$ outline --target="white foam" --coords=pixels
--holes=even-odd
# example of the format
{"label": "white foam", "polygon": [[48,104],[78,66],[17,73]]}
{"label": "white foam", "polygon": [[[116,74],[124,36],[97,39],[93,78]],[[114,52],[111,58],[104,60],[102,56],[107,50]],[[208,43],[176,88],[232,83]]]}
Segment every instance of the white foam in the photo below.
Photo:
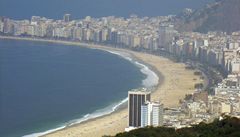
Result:
{"label": "white foam", "polygon": [[143,64],[138,62],[139,61],[136,61],[129,57],[130,55],[119,51],[115,51],[105,50],[113,54],[118,55],[130,61],[136,65],[141,68],[141,72],[146,75],[146,77],[143,81],[142,79],[142,84],[144,87],[149,88],[153,87],[157,85],[159,81],[159,79],[158,75],[147,66]]}
{"label": "white foam", "polygon": [[84,118],[88,117],[90,114],[86,114],[85,116],[84,114]]}
{"label": "white foam", "polygon": [[153,87],[157,85],[159,80],[159,78],[157,74],[147,67],[147,66],[136,61],[135,60],[135,64],[140,65],[138,66],[142,67],[141,72],[147,76],[142,82],[143,86],[145,86],[147,88]]}
{"label": "white foam", "polygon": [[87,114],[82,117],[82,118],[69,121],[68,123],[62,124],[65,126],[61,126],[57,128],[49,130],[43,132],[35,133],[23,136],[24,137],[37,137],[45,135],[50,133],[53,132],[60,130],[66,127],[81,123],[85,121],[99,117],[110,114],[119,108],[120,106],[128,101],[128,98],[126,98],[124,99],[119,102],[113,104],[103,109],[96,110],[96,111],[90,114]]}
{"label": "white foam", "polygon": [[125,53],[118,51],[116,51],[104,50],[108,52],[119,56],[122,57],[127,60],[132,61],[133,59],[129,57],[129,55]]}
{"label": "white foam", "polygon": [[63,126],[53,129],[42,132],[36,133],[31,134],[23,136],[24,137],[37,137],[45,135],[50,133],[53,132],[60,130],[66,127],[67,126]]}
{"label": "white foam", "polygon": [[82,122],[86,121],[90,119],[92,119],[103,116],[109,114],[110,114],[119,108],[120,106],[128,101],[128,98],[124,98],[126,99],[120,101],[120,102],[115,103],[103,109],[96,110],[96,111],[90,114],[85,115],[83,118],[73,120],[68,123],[71,123],[67,125],[69,126],[74,125],[74,124],[78,124]]}
{"label": "white foam", "polygon": [[[45,135],[62,129],[69,126],[81,123],[85,121],[99,117],[113,113],[116,110],[123,104],[127,102],[129,98],[125,98],[119,102],[113,104],[103,109],[96,110],[96,111],[90,114],[87,114],[82,117],[82,118],[69,121],[68,123],[62,124],[65,126],[60,126],[60,127],[42,132],[30,134],[22,137],[37,137]],[[117,51],[104,50],[106,51],[113,54],[117,55],[124,58],[125,59],[132,62],[133,63],[137,66],[141,68],[141,72],[146,75],[146,77],[143,81],[142,79],[142,85],[147,88],[150,88],[157,85],[158,83],[159,78],[157,74],[148,67],[147,66],[132,59],[129,54]]]}

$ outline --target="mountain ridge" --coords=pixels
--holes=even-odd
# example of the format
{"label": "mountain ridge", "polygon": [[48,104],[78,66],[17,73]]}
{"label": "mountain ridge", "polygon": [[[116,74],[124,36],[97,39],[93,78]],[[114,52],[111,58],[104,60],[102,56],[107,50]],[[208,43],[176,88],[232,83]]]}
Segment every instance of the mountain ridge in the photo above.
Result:
{"label": "mountain ridge", "polygon": [[209,31],[221,31],[229,33],[240,30],[240,0],[216,0],[215,2],[207,5],[203,8],[195,11],[189,16],[185,17],[181,16],[177,16],[176,20],[177,20],[176,26],[179,31],[194,31],[206,33]]}

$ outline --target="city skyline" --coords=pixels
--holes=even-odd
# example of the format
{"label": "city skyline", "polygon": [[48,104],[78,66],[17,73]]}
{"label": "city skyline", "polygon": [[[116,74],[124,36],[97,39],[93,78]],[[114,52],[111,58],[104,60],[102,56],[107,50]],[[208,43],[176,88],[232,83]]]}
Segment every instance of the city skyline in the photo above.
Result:
{"label": "city skyline", "polygon": [[[172,0],[162,3],[168,14],[160,16],[155,10],[156,16],[149,15],[145,8],[153,7],[150,11],[160,7],[159,5],[147,1],[133,1],[126,7],[124,15],[121,11],[123,2],[111,2],[114,6],[107,10],[113,11],[107,14],[98,10],[107,6],[106,0],[90,8],[82,3],[84,8],[89,9],[89,14],[85,10],[82,15],[76,16],[77,11],[68,11],[68,5],[74,9],[80,5],[72,1],[68,3],[64,1],[54,4],[62,6],[56,8],[56,13],[43,16],[33,11],[31,17],[19,17],[0,15],[0,43],[1,53],[0,63],[6,65],[0,67],[0,72],[8,73],[0,81],[5,79],[13,81],[2,86],[5,92],[0,89],[0,93],[4,93],[4,97],[10,97],[9,92],[19,98],[15,100],[27,100],[24,96],[40,96],[43,92],[31,95],[34,88],[22,88],[25,90],[14,89],[18,82],[19,78],[24,82],[26,75],[34,81],[34,86],[47,92],[46,102],[42,103],[42,98],[37,102],[29,103],[30,107],[35,108],[39,105],[40,110],[54,108],[54,103],[58,104],[59,109],[56,115],[50,113],[42,118],[40,114],[48,111],[29,113],[33,117],[31,125],[40,124],[35,130],[18,132],[23,135],[53,137],[70,136],[96,137],[122,135],[150,128],[155,129],[161,127],[175,130],[187,128],[203,123],[211,123],[225,116],[240,118],[240,29],[238,29],[238,21],[235,14],[229,16],[225,13],[239,9],[240,0],[223,0],[215,1],[196,10],[188,7],[182,8],[186,3],[177,4]],[[33,47],[26,50],[23,46],[10,46],[21,44],[22,41],[36,46],[52,44],[54,49],[37,53]],[[42,69],[54,80],[46,79],[43,83],[38,77]],[[64,124],[58,116],[67,113],[69,108],[74,112],[69,114],[69,119]],[[77,102],[83,100],[87,104],[81,104],[83,110],[90,110],[82,112],[81,108],[74,109]],[[9,104],[14,104],[17,110],[24,110],[20,101],[17,105],[13,102]],[[27,129],[28,118],[19,125]],[[89,63],[96,65],[88,69],[83,66]],[[15,112],[11,107],[5,107],[6,112]],[[65,110],[60,110],[60,105],[64,106],[71,103]],[[53,100],[48,95],[52,95],[61,91]],[[56,85],[58,81],[68,83],[65,90],[65,84]],[[49,123],[55,126],[50,129],[44,123]],[[0,129],[0,133],[10,134],[10,132]],[[52,5],[50,2],[46,7],[46,13]],[[73,89],[80,85],[84,90]],[[72,95],[73,100],[67,100],[68,95]],[[10,80],[14,77],[9,74],[16,75],[17,80]],[[74,78],[71,82],[71,78],[65,79],[70,74]],[[93,91],[85,89],[85,87],[93,87]],[[17,63],[25,58],[26,63]],[[177,13],[169,15],[168,10]],[[20,74],[26,70],[20,68],[27,68],[26,74]],[[11,121],[5,112],[5,119]],[[112,91],[118,91],[120,85],[122,93]],[[54,59],[60,64],[55,66]],[[141,14],[129,14],[133,11]],[[69,70],[75,70],[68,73],[67,69],[70,65]],[[41,104],[45,104],[45,109],[41,108]],[[170,8],[163,4],[175,6]],[[122,81],[116,83],[114,78]],[[10,123],[4,125],[15,127]],[[199,6],[207,1],[199,2]],[[220,22],[223,18],[227,18],[224,22]],[[10,98],[2,100],[6,103]],[[56,125],[60,121],[63,126]],[[106,91],[105,95],[99,88]],[[48,59],[53,62],[49,65]],[[229,5],[234,5],[230,10]],[[116,10],[110,9],[117,6]],[[106,78],[106,73],[111,77]],[[141,9],[139,4],[145,7]],[[119,70],[118,73],[112,70]],[[54,72],[61,72],[60,75]],[[43,8],[39,4],[38,8]],[[29,14],[21,13],[25,16]],[[75,72],[79,75],[71,74]],[[43,55],[46,51],[47,56]],[[91,56],[86,57],[92,52]],[[28,86],[27,82],[23,85]],[[59,8],[64,11],[57,10]],[[60,69],[65,72],[58,71]]]}

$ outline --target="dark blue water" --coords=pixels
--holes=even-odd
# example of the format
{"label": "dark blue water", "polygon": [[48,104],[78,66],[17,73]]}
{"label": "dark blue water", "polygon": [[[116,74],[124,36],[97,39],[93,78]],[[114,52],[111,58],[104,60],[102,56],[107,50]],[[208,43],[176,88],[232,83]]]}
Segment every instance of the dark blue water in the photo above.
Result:
{"label": "dark blue water", "polygon": [[31,16],[36,15],[48,17],[48,18],[61,19],[64,13],[71,13],[73,18],[83,18],[88,15],[93,17],[112,16],[110,15],[127,17],[131,14],[136,14],[140,16],[156,16],[172,14],[176,14],[185,8],[195,8],[193,9],[199,8],[210,2],[215,0],[0,0],[0,16],[7,16],[16,19],[29,19]]}
{"label": "dark blue water", "polygon": [[91,113],[100,108],[106,107],[114,102],[119,101],[127,96],[127,90],[139,87],[145,77],[136,66],[122,58],[104,51],[90,49],[74,46],[66,46],[58,44],[37,43],[22,41],[18,41],[0,40],[0,137],[8,137],[20,136],[53,128],[70,120],[82,117],[84,114]]}

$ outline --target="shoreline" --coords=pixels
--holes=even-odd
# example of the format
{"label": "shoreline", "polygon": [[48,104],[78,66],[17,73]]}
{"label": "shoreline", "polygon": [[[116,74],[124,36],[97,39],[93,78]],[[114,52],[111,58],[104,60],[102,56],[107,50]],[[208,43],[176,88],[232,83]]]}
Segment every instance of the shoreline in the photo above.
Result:
{"label": "shoreline", "polygon": [[[161,83],[164,79],[163,74],[162,76],[161,72],[152,65],[146,62],[145,62],[134,55],[134,53],[138,53],[137,52],[126,49],[111,47],[110,47],[103,45],[88,43],[73,41],[56,40],[50,39],[37,38],[25,37],[6,36],[4,36],[0,35],[0,39],[8,40],[25,41],[39,42],[50,43],[61,44],[67,46],[79,46],[85,48],[95,49],[104,51],[114,54],[123,58],[129,61],[135,65],[137,65],[133,62],[138,62],[138,63],[143,65],[147,67],[159,77],[158,82],[154,88],[156,88],[161,85]],[[126,58],[130,58],[132,60],[130,60]],[[149,54],[147,53],[142,53],[145,54]],[[154,91],[155,90],[151,91],[154,92]],[[117,53],[114,53],[115,52]],[[124,54],[126,55],[123,55]]]}
{"label": "shoreline", "polygon": [[[153,86],[147,87],[145,88],[150,88],[152,93],[153,92],[154,92],[156,88],[160,85],[164,78],[163,78],[161,74],[157,69],[143,61],[138,59],[135,55],[129,52],[126,52],[126,50],[122,49],[115,48],[92,44],[72,42],[70,41],[52,40],[33,38],[25,38],[9,36],[0,36],[0,39],[22,41],[42,42],[47,43],[58,43],[67,46],[73,46],[74,43],[74,45],[86,48],[101,50],[120,57],[126,60],[127,60],[140,69],[140,71],[145,67],[146,67],[157,76],[158,80],[157,84]],[[38,136],[42,136],[56,132],[60,130],[65,129],[69,127],[72,127],[78,124],[82,124],[100,118],[110,115],[114,113],[117,113],[122,110],[127,108],[127,98],[124,98],[119,101],[114,103],[116,105],[111,105],[104,107],[106,108],[101,108],[91,113],[87,114],[80,118],[71,120],[69,122],[65,123],[62,125],[53,129],[52,129],[37,133],[33,133],[28,135],[24,135],[24,137]],[[112,106],[111,110],[104,112],[107,114],[98,114],[101,116],[97,116],[89,117],[88,119],[88,115],[93,115],[96,111],[104,109],[109,107]],[[149,74],[142,73],[147,76]],[[143,81],[147,79],[143,79],[142,81]],[[144,83],[143,86],[141,87],[144,87]]]}
{"label": "shoreline", "polygon": [[[126,53],[130,55],[133,60],[135,60],[145,65],[157,75],[159,79],[158,78],[158,83],[154,89],[152,93],[154,96],[156,101],[156,98],[160,99],[160,98],[165,95],[160,94],[156,95],[158,90],[161,89],[162,85],[165,81],[165,77],[164,76],[161,72],[158,67],[156,67],[154,63],[150,63],[142,58],[140,57],[143,56],[150,56],[150,60],[152,58],[163,58],[162,60],[169,62],[172,62],[167,59],[162,57],[160,57],[153,55],[144,53],[140,53],[132,51],[126,49],[122,49],[111,47],[104,46],[100,45],[90,44],[85,43],[68,41],[57,40],[53,40],[34,38],[24,38],[20,37],[4,36],[0,36],[0,39],[9,39],[20,40],[31,41],[40,42],[57,43],[65,45],[72,45],[79,46],[87,48],[93,48],[95,49],[109,51],[107,50]],[[79,128],[79,126],[93,122],[97,121],[100,119],[102,119],[110,117],[113,115],[117,115],[121,113],[122,114],[123,112],[126,113],[127,107],[127,106],[124,107],[120,109],[116,109],[115,111],[105,115],[87,120],[80,123],[74,124],[69,126],[65,126],[65,127],[56,131],[54,131],[43,136],[64,136],[67,134],[63,135],[64,134],[60,135],[57,133],[62,132],[69,130],[70,130],[73,128]],[[180,64],[181,64],[182,67],[184,65],[181,63],[177,63]],[[176,106],[176,102],[175,104],[173,103],[174,105],[172,106]],[[123,130],[121,129],[122,130],[116,131],[120,132]],[[112,135],[115,133],[113,132],[114,133],[109,133]],[[126,118],[125,115],[123,118],[127,119]],[[82,131],[78,131],[82,134],[79,134],[79,135],[83,134],[80,132]],[[71,134],[68,134],[68,136],[71,136]],[[84,133],[82,136],[86,136]],[[53,135],[56,133],[58,135]],[[97,134],[95,135],[99,135],[100,136],[101,135]],[[89,135],[87,136],[91,136],[93,135]],[[102,133],[101,137],[103,135]]]}

